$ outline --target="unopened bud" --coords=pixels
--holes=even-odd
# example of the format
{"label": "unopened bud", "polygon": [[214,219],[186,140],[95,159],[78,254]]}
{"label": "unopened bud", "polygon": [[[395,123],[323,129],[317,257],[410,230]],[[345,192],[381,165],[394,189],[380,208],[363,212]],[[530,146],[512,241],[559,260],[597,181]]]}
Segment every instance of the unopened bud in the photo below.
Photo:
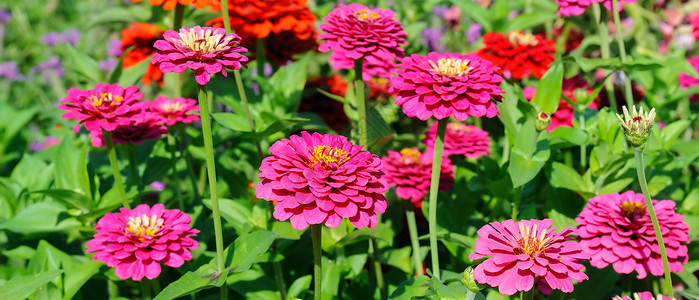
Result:
{"label": "unopened bud", "polygon": [[631,115],[625,105],[623,109],[624,116],[617,114],[619,120],[626,139],[632,146],[637,147],[642,151],[644,148],[644,144],[649,136],[656,114],[654,107],[651,111],[644,114],[642,106],[637,113],[635,106],[632,106]]}
{"label": "unopened bud", "polygon": [[582,104],[586,108],[589,104],[589,93],[587,89],[583,88],[579,88],[574,90],[573,95],[574,98],[577,103]]}
{"label": "unopened bud", "polygon": [[473,268],[471,267],[467,267],[463,273],[462,283],[470,290],[474,292],[477,292],[485,288],[485,284],[479,284],[475,279],[473,275]]}
{"label": "unopened bud", "polygon": [[542,111],[537,113],[535,123],[535,127],[538,131],[542,131],[547,129],[549,126],[551,122],[551,116],[547,113]]}

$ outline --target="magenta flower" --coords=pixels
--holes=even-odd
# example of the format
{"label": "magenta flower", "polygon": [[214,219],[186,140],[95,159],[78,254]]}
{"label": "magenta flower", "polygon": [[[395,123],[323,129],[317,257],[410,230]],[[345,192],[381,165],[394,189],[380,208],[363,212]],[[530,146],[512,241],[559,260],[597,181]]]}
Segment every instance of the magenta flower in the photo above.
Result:
{"label": "magenta flower", "polygon": [[97,232],[92,240],[86,243],[86,253],[96,252],[92,260],[98,260],[106,263],[108,267],[115,267],[116,275],[122,279],[132,278],[134,280],[140,280],[144,277],[151,279],[156,278],[161,272],[160,261],[168,266],[177,268],[183,265],[185,261],[193,259],[190,250],[198,248],[198,242],[190,238],[200,231],[192,228],[189,224],[191,220],[190,216],[176,209],[164,209],[163,204],[156,204],[152,208],[145,204],[141,204],[134,209],[121,208],[119,213],[107,213],[99,219],[95,228]]}
{"label": "magenta flower", "polygon": [[490,118],[495,116],[499,111],[493,100],[501,101],[502,90],[498,87],[503,78],[496,73],[497,67],[475,55],[447,54],[432,52],[427,56],[413,55],[403,59],[401,67],[398,71],[398,75],[391,78],[392,87],[390,91],[396,95],[395,103],[400,106],[405,114],[410,117],[417,117],[423,121],[433,116],[438,119],[443,119],[453,115],[456,120],[465,120],[469,115],[476,117],[485,116]]}
{"label": "magenta flower", "polygon": [[575,16],[583,14],[588,7],[593,3],[599,1],[589,0],[556,0],[556,2],[560,7],[557,13],[557,16]]}
{"label": "magenta flower", "polygon": [[395,13],[388,9],[372,9],[360,4],[341,4],[322,19],[328,22],[320,25],[320,29],[326,32],[320,34],[318,38],[327,40],[317,48],[324,53],[333,49],[330,59],[333,67],[340,69],[350,69],[354,66],[342,63],[348,59],[355,60],[363,57],[374,62],[387,61],[403,57],[404,52],[400,45],[406,44],[406,35],[401,24],[395,19]]}
{"label": "magenta flower", "polygon": [[[383,171],[386,175],[386,180],[389,187],[396,187],[396,194],[399,198],[410,200],[416,209],[422,206],[422,202],[429,190],[430,185],[433,156],[431,152],[422,153],[415,148],[404,148],[399,152],[388,150],[388,156],[382,157],[383,165]],[[453,166],[448,158],[444,157],[441,164],[439,185],[440,189],[445,190],[450,189],[453,181]]]}
{"label": "magenta flower", "polygon": [[196,100],[181,97],[172,99],[161,96],[159,96],[150,104],[150,110],[160,116],[164,125],[171,126],[179,122],[184,123],[190,123],[200,119],[199,114],[190,114],[189,112],[199,112],[199,107]]}
{"label": "magenta flower", "polygon": [[[678,78],[681,89],[687,89],[687,88],[699,85],[699,78],[693,77],[690,75],[683,73],[681,73]],[[694,67],[694,69],[699,71],[699,56],[695,56],[687,59],[690,64]],[[695,94],[689,97],[692,102],[699,101],[699,94]]]}
{"label": "magenta flower", "polygon": [[[363,62],[363,69],[362,74],[363,80],[367,81],[371,80],[375,76],[381,78],[390,78],[396,71],[395,57],[386,55],[383,56],[377,55],[372,56],[366,56]],[[350,69],[354,68],[354,60],[348,57],[339,55],[334,58],[331,58],[333,68],[338,69]]]}
{"label": "magenta flower", "polygon": [[[664,274],[660,251],[650,216],[647,211],[643,195],[628,191],[621,194],[616,193],[601,195],[591,198],[584,209],[576,218],[576,222],[580,224],[577,228],[577,233],[580,237],[582,246],[591,256],[591,265],[598,268],[603,268],[611,264],[616,272],[624,274],[630,274],[635,270],[639,279],[645,278],[649,272],[657,277]],[[688,261],[689,226],[683,221],[683,216],[674,212],[675,202],[670,200],[652,200],[662,233],[669,262],[669,271],[681,273],[683,269],[682,264]]]}
{"label": "magenta flower", "polygon": [[589,259],[589,255],[584,252],[579,243],[569,236],[573,231],[573,227],[568,227],[559,232],[554,231],[556,227],[551,227],[552,219],[543,220],[523,220],[516,222],[512,220],[506,220],[502,222],[493,222],[480,228],[477,233],[480,237],[475,240],[474,251],[468,258],[475,260],[487,256],[491,256],[476,267],[473,276],[480,283],[498,287],[501,294],[512,295],[518,291],[528,291],[532,289],[535,282],[543,293],[547,294],[555,288],[567,293],[574,291],[572,280],[580,282],[589,278],[581,270],[585,267],[577,261]]}
{"label": "magenta flower", "polygon": [[[163,126],[162,118],[158,114],[148,111],[144,111],[139,114],[132,117],[129,124],[118,126],[115,130],[111,132],[114,144],[140,144],[147,139],[158,139],[163,135],[168,133],[167,127]],[[91,131],[89,135],[90,135],[93,146],[97,147],[101,147],[106,145],[102,131]]]}
{"label": "magenta flower", "polygon": [[[467,125],[462,123],[448,123],[445,134],[444,148],[443,152],[444,156],[457,155],[463,155],[469,158],[476,158],[482,155],[488,155],[490,151],[490,138],[488,132],[471,125]],[[433,149],[436,137],[437,127],[437,122],[434,122],[430,127],[423,142],[427,145],[428,149]]]}
{"label": "magenta flower", "polygon": [[75,88],[68,89],[68,94],[62,101],[58,108],[69,111],[61,116],[65,119],[76,119],[78,122],[74,128],[74,132],[79,132],[80,124],[84,124],[86,129],[92,132],[99,132],[103,129],[106,131],[114,131],[118,126],[127,125],[131,122],[134,116],[139,114],[148,107],[149,103],[144,101],[139,101],[142,97],[142,92],[137,91],[137,87],[131,86],[126,88],[122,87],[117,84],[110,84],[100,83],[92,90],[79,90]]}
{"label": "magenta flower", "polygon": [[633,292],[632,297],[626,296],[616,296],[611,299],[613,300],[675,300],[675,298],[668,297],[663,295],[659,294],[655,297],[651,292],[645,291],[647,292],[634,293]]}
{"label": "magenta flower", "polygon": [[188,68],[194,72],[196,81],[199,85],[204,85],[209,81],[212,74],[220,72],[227,77],[224,67],[237,70],[246,64],[249,58],[239,53],[248,51],[243,47],[239,46],[241,38],[233,33],[227,34],[224,28],[201,27],[197,26],[191,28],[183,26],[179,31],[169,30],[163,35],[164,39],[155,42],[154,47],[160,51],[153,54],[152,64],[160,63],[161,72],[183,72]]}
{"label": "magenta flower", "polygon": [[299,135],[293,135],[288,139],[279,140],[270,147],[271,156],[265,158],[262,162],[259,175],[261,179],[256,188],[257,197],[270,201],[276,201],[273,216],[282,221],[289,219],[293,228],[301,230],[312,224],[324,224],[329,227],[335,227],[346,217],[357,228],[367,227],[372,228],[378,223],[377,213],[383,213],[388,205],[383,195],[387,190],[381,159],[367,151],[363,151],[361,146],[354,145],[343,136],[316,133],[310,134],[304,131]]}

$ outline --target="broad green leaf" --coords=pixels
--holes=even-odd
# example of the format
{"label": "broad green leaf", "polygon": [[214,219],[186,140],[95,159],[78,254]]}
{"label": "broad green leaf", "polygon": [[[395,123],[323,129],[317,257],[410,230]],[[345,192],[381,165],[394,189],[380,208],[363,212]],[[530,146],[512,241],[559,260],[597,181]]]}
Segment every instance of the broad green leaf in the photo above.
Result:
{"label": "broad green leaf", "polygon": [[607,194],[618,193],[622,191],[630,184],[636,180],[636,178],[623,178],[609,183],[605,185],[600,189],[599,194]]}
{"label": "broad green leaf", "polygon": [[118,79],[119,85],[124,86],[128,86],[137,84],[141,79],[144,75],[148,67],[151,63],[151,59],[147,58],[137,64],[137,65],[122,69],[121,73]]}
{"label": "broad green leaf", "polygon": [[430,286],[430,278],[424,275],[419,276],[411,277],[410,278],[400,283],[394,292],[390,295],[389,299],[396,300],[410,300],[414,297],[418,297],[422,296],[426,293]]}
{"label": "broad green leaf", "polygon": [[553,162],[551,166],[551,172],[549,180],[552,186],[567,189],[578,192],[592,192],[592,186],[588,186],[579,174],[574,169],[567,165],[557,162]]}
{"label": "broad green leaf", "polygon": [[290,130],[294,125],[305,122],[309,121],[309,119],[303,118],[286,118],[277,120],[270,124],[264,129],[260,131],[255,133],[249,132],[244,135],[246,137],[256,138],[260,139],[265,138],[275,133],[282,131],[286,132]]}
{"label": "broad green leaf", "polygon": [[521,14],[517,16],[507,24],[507,31],[523,30],[538,26],[550,21],[557,19],[556,12],[554,11],[540,11],[534,12]]}
{"label": "broad green leaf", "polygon": [[87,149],[88,145],[86,144],[79,148],[73,143],[72,134],[64,136],[58,149],[57,156],[61,158],[55,160],[55,178],[56,186],[60,189],[72,190],[77,193],[82,194],[91,199],[90,179],[87,167]]}
{"label": "broad green leaf", "polygon": [[91,28],[97,25],[116,22],[131,24],[129,23],[147,22],[152,14],[150,9],[146,9],[141,5],[131,5],[129,6],[104,6],[104,9],[99,10],[97,14],[91,17],[89,22],[85,26],[85,28]]}
{"label": "broad green leaf", "polygon": [[50,281],[64,272],[63,270],[54,270],[50,271],[47,271],[32,275],[15,277],[7,281],[4,285],[0,286],[0,299],[7,300],[20,300],[25,299]]}
{"label": "broad green leaf", "polygon": [[302,55],[300,59],[281,68],[274,73],[269,80],[269,82],[280,94],[283,101],[282,103],[276,103],[276,104],[286,108],[285,111],[295,111],[299,103],[306,83],[308,66],[310,54]]}
{"label": "broad green leaf", "polygon": [[218,112],[220,113],[213,113],[212,115],[214,120],[223,126],[229,129],[240,132],[250,132],[251,130],[246,116],[232,113]]}
{"label": "broad green leaf", "polygon": [[557,226],[558,228],[558,232],[567,227],[575,227],[578,225],[573,218],[571,218],[555,210],[550,210],[548,213],[548,217],[552,219],[553,219],[553,221],[552,225]]}
{"label": "broad green leaf", "polygon": [[[587,144],[588,135],[585,131],[572,127],[560,126],[549,132],[549,137],[552,148],[560,144],[568,144],[564,142],[567,142],[575,146],[583,145]],[[562,147],[566,147],[565,145]]]}
{"label": "broad green leaf", "polygon": [[61,189],[49,189],[45,190],[39,190],[32,193],[44,194],[70,207],[82,210],[89,210],[90,207],[92,207],[92,202],[90,198],[82,194],[75,192],[71,190]]}
{"label": "broad green leaf", "polygon": [[278,233],[279,235],[276,239],[283,239],[296,240],[300,239],[300,234],[302,231],[297,230],[292,227],[290,222],[283,222],[280,221],[272,223],[272,231]]}
{"label": "broad green leaf", "polygon": [[91,260],[85,262],[80,264],[75,264],[71,269],[66,269],[66,273],[64,279],[64,286],[63,299],[72,299],[73,297],[83,286],[92,276],[98,273],[100,268],[103,264],[102,262]]}
{"label": "broad green leaf", "polygon": [[337,265],[335,261],[327,259],[323,259],[322,264],[321,287],[322,285],[322,299],[332,299],[338,295],[338,289],[342,271],[341,267]]}
{"label": "broad green leaf", "polygon": [[672,57],[662,62],[662,65],[669,68],[680,72],[685,73],[693,77],[699,77],[699,74],[689,61],[683,57]]}
{"label": "broad green leaf", "polygon": [[514,147],[511,149],[510,162],[508,170],[510,174],[513,186],[516,187],[521,186],[529,182],[537,175],[548,160],[550,156],[550,152],[548,142],[548,140],[544,138],[539,140],[536,144],[536,149],[532,156],[528,156],[519,149]]}
{"label": "broad green leaf", "polygon": [[300,296],[302,292],[309,289],[312,281],[312,275],[308,274],[297,279],[292,283],[288,290],[287,295],[288,298],[296,298]]}
{"label": "broad green leaf", "polygon": [[461,8],[461,11],[476,22],[480,24],[483,28],[485,32],[492,31],[492,24],[491,15],[489,11],[481,6],[477,3],[471,0],[451,0],[451,2]]}
{"label": "broad green leaf", "polygon": [[8,230],[19,233],[56,232],[72,227],[81,226],[81,223],[71,217],[58,219],[60,214],[65,214],[66,208],[61,204],[54,202],[38,202],[22,210],[13,218],[0,224],[0,229]]}
{"label": "broad green leaf", "polygon": [[68,69],[83,77],[84,81],[89,83],[104,82],[104,75],[100,69],[98,63],[91,57],[79,51],[70,45],[65,45],[69,63],[65,65],[67,65]]}
{"label": "broad green leaf", "polygon": [[[249,218],[252,214],[252,204],[248,201],[239,201],[223,198],[219,199],[219,205],[221,216],[236,229],[239,235],[249,232],[253,225]],[[202,202],[207,208],[211,209],[211,199],[203,199]]]}
{"label": "broad green leaf", "polygon": [[210,277],[211,265],[203,265],[195,272],[189,271],[177,280],[171,283],[160,292],[153,300],[169,300],[192,294],[198,291],[216,286],[212,284],[212,278]]}
{"label": "broad green leaf", "polygon": [[561,97],[562,83],[564,71],[562,61],[557,59],[549,68],[539,81],[537,87],[537,92],[532,100],[532,104],[536,106],[541,110],[551,115],[557,110]]}
{"label": "broad green leaf", "polygon": [[232,272],[241,272],[249,269],[255,261],[257,257],[268,250],[272,243],[278,235],[277,233],[269,231],[258,231],[242,235],[237,238],[232,246],[233,255],[230,262],[227,265],[232,268]]}
{"label": "broad green leaf", "polygon": [[677,138],[691,125],[691,120],[678,120],[668,125],[661,130],[660,135],[661,133],[661,138],[663,142],[662,144],[665,149],[669,150]]}
{"label": "broad green leaf", "polygon": [[461,300],[465,298],[466,286],[461,284],[458,286],[447,286],[443,284],[440,280],[433,276],[430,282],[430,288],[436,292],[440,300]]}

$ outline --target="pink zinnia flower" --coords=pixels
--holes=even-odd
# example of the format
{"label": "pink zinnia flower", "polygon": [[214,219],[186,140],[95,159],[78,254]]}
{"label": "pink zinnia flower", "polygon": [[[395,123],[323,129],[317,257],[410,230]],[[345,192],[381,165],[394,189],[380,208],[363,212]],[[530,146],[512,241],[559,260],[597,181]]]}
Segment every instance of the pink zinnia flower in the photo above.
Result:
{"label": "pink zinnia flower", "polygon": [[634,293],[633,292],[632,297],[626,296],[616,296],[611,299],[613,300],[675,300],[675,298],[668,297],[663,295],[659,294],[655,297],[651,292],[645,291],[647,292]]}
{"label": "pink zinnia flower", "polygon": [[387,190],[381,159],[367,151],[363,151],[361,146],[354,145],[343,136],[316,133],[310,134],[304,131],[300,135],[293,135],[288,139],[279,140],[270,147],[271,156],[265,158],[260,167],[260,181],[256,189],[257,197],[270,201],[276,201],[274,217],[282,221],[290,219],[293,229],[304,229],[310,224],[324,224],[329,227],[336,227],[343,218],[348,218],[352,224],[358,228],[368,227],[373,228],[378,222],[377,213],[383,213],[388,205],[383,195]]}
{"label": "pink zinnia flower", "polygon": [[[118,126],[115,130],[111,132],[114,144],[140,144],[147,139],[158,139],[163,135],[168,133],[167,127],[163,126],[162,118],[153,112],[145,111],[134,116],[129,124]],[[101,147],[105,145],[104,137],[102,131],[93,131],[89,133],[94,147]]]}
{"label": "pink zinnia flower", "polygon": [[[389,187],[396,187],[396,194],[399,198],[410,200],[415,207],[420,208],[425,195],[429,192],[433,157],[433,153],[428,152],[422,153],[415,148],[404,148],[399,152],[388,150],[388,156],[382,157],[383,165],[383,171],[386,175],[386,180]],[[448,157],[443,157],[441,165],[439,187],[443,190],[450,189],[453,181],[453,167]]]}
{"label": "pink zinnia flower", "polygon": [[99,219],[95,228],[97,232],[92,240],[86,243],[86,253],[96,252],[92,259],[105,262],[108,267],[115,267],[116,275],[122,279],[132,278],[134,280],[140,280],[144,277],[151,279],[156,278],[161,272],[160,262],[171,267],[181,267],[185,261],[193,259],[190,250],[198,248],[198,242],[190,238],[200,231],[192,228],[189,224],[191,220],[190,216],[176,209],[164,209],[163,204],[156,204],[152,208],[145,204],[141,204],[134,209],[121,208],[119,213],[107,213]]}
{"label": "pink zinnia flower", "polygon": [[[395,58],[391,55],[374,55],[372,56],[366,56],[363,62],[362,78],[366,81],[370,80],[375,76],[381,78],[390,78],[396,71],[396,65]],[[332,65],[335,69],[350,69],[354,68],[354,61],[352,58],[341,55],[331,59]]]}
{"label": "pink zinnia flower", "polygon": [[477,232],[480,237],[475,240],[474,252],[468,257],[473,260],[491,256],[476,267],[473,274],[475,279],[480,283],[498,287],[501,294],[512,295],[518,291],[528,291],[532,289],[535,283],[543,293],[547,294],[555,288],[567,293],[574,291],[572,280],[580,282],[589,278],[581,270],[585,267],[577,261],[589,259],[589,255],[584,252],[579,243],[568,236],[574,231],[573,227],[566,227],[561,233],[554,231],[556,227],[551,227],[552,219],[544,220],[530,220],[494,222],[484,226]]}
{"label": "pink zinnia flower", "polygon": [[169,30],[163,35],[164,39],[155,42],[154,47],[160,51],[153,54],[152,64],[160,63],[160,69],[164,72],[183,72],[188,68],[194,71],[196,82],[201,85],[205,85],[209,81],[212,74],[220,72],[227,77],[224,67],[237,70],[246,64],[249,58],[239,53],[248,51],[239,45],[241,38],[233,33],[227,34],[224,28],[201,27],[197,26],[191,28],[183,26],[179,31]]}
{"label": "pink zinnia flower", "polygon": [[141,113],[141,111],[147,108],[149,102],[139,101],[142,97],[142,92],[139,92],[135,86],[131,86],[126,88],[122,87],[117,84],[112,84],[98,83],[94,89],[90,90],[79,90],[75,88],[68,89],[68,94],[62,101],[58,108],[69,111],[61,116],[65,119],[76,119],[78,122],[72,131],[79,132],[80,124],[84,124],[86,129],[92,132],[99,132],[103,129],[106,131],[114,131],[118,126],[129,124],[134,116]]}
{"label": "pink zinnia flower", "polygon": [[556,2],[560,7],[557,13],[557,16],[575,16],[583,14],[588,7],[595,1],[591,0],[556,0]]}
{"label": "pink zinnia flower", "polygon": [[406,34],[399,22],[395,19],[395,13],[388,9],[372,9],[360,4],[341,4],[322,19],[328,22],[320,25],[320,29],[326,32],[320,34],[318,38],[327,40],[317,48],[324,53],[333,49],[330,59],[333,67],[340,69],[350,69],[354,67],[344,63],[348,58],[354,60],[362,58],[375,62],[385,61],[390,62],[394,59],[403,57],[404,51],[400,46],[406,43]]}
{"label": "pink zinnia flower", "polygon": [[[694,86],[699,85],[699,78],[693,77],[685,73],[681,73],[678,78],[681,89],[686,89]],[[687,59],[694,68],[696,70],[699,72],[699,56],[695,56]],[[690,100],[693,102],[699,101],[699,94],[695,94],[690,96]]]}
{"label": "pink zinnia flower", "polygon": [[456,120],[465,120],[469,115],[476,117],[485,116],[490,118],[495,116],[499,111],[493,100],[501,101],[502,90],[498,87],[503,78],[496,73],[497,67],[475,55],[447,54],[432,52],[425,56],[415,54],[404,58],[397,75],[391,78],[391,92],[396,95],[395,103],[400,106],[405,114],[410,117],[417,117],[423,121],[433,116],[438,119],[443,119],[453,115]]}
{"label": "pink zinnia flower", "polygon": [[[591,198],[575,221],[580,224],[577,228],[577,233],[580,237],[582,246],[591,256],[591,265],[598,268],[603,268],[611,264],[617,273],[630,274],[635,270],[639,279],[645,278],[649,272],[657,277],[664,274],[660,251],[653,226],[645,204],[644,195],[628,191],[621,194],[606,194]],[[662,233],[669,262],[670,271],[680,273],[684,270],[682,264],[688,261],[689,226],[683,221],[683,216],[674,212],[675,202],[671,200],[652,200]]]}
{"label": "pink zinnia flower", "polygon": [[200,119],[199,114],[190,114],[189,112],[199,112],[199,107],[196,100],[180,97],[171,99],[159,95],[150,105],[150,110],[160,116],[163,123],[168,126],[171,126],[179,122],[184,123],[189,123]]}
{"label": "pink zinnia flower", "polygon": [[[474,126],[461,123],[448,123],[445,134],[443,156],[458,155],[463,155],[469,158],[476,158],[482,155],[488,155],[490,151],[490,138],[488,132]],[[433,149],[436,137],[438,123],[434,122],[430,127],[423,142],[427,145],[428,149]]]}

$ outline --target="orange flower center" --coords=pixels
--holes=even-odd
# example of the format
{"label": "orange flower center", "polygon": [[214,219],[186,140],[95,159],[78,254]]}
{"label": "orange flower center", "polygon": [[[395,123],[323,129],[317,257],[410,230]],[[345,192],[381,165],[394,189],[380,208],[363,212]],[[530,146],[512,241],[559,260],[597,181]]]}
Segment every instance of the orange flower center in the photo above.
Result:
{"label": "orange flower center", "polygon": [[197,31],[193,29],[186,31],[180,31],[179,36],[182,42],[182,45],[190,49],[191,51],[206,54],[221,51],[227,45],[221,42],[224,37],[222,34],[214,34],[212,29],[208,29],[203,29],[197,33]]}
{"label": "orange flower center", "polygon": [[372,21],[376,20],[379,16],[380,15],[375,12],[371,11],[369,11],[366,9],[360,9],[362,10],[355,11],[353,15],[357,19],[362,21],[366,21],[368,20]]}
{"label": "orange flower center", "polygon": [[407,164],[414,163],[419,163],[420,161],[419,156],[420,158],[420,152],[414,148],[405,148],[400,151],[401,156],[402,154],[401,161],[404,163],[409,163]]}
{"label": "orange flower center", "polygon": [[323,166],[327,166],[331,164],[335,164],[338,166],[349,160],[350,154],[342,149],[325,145],[319,145],[314,148],[311,154],[311,166],[314,166],[318,164],[322,164]]}
{"label": "orange flower center", "polygon": [[522,223],[519,224],[520,237],[517,241],[519,248],[519,254],[526,254],[532,256],[537,256],[546,248],[547,244],[550,241],[550,237],[546,237],[547,229],[542,230],[542,231],[538,237],[536,233],[537,231],[537,226],[536,224],[531,227],[526,226]]}
{"label": "orange flower center", "polygon": [[167,103],[163,103],[160,107],[161,111],[168,113],[176,112],[180,112],[184,109],[184,105],[180,102],[165,102]]}
{"label": "orange flower center", "polygon": [[143,214],[139,217],[130,217],[127,224],[126,233],[130,233],[135,236],[142,241],[154,237],[163,226],[164,221],[162,218],[158,218],[156,215],[148,216]]}
{"label": "orange flower center", "polygon": [[468,66],[470,61],[467,59],[463,60],[461,59],[445,58],[441,58],[436,63],[430,60],[429,63],[432,68],[432,71],[440,74],[452,77],[455,76],[463,76],[468,74],[473,68]]}
{"label": "orange flower center", "polygon": [[538,45],[538,41],[535,36],[530,33],[525,34],[521,31],[516,31],[514,32],[509,32],[508,35],[508,39],[512,45],[517,46],[534,46]]}
{"label": "orange flower center", "polygon": [[625,201],[620,204],[620,206],[624,214],[630,219],[634,219],[637,217],[643,216],[646,212],[647,211],[646,207],[643,203],[639,202],[629,201]]}
{"label": "orange flower center", "polygon": [[92,103],[93,107],[98,107],[102,106],[102,104],[106,102],[109,106],[113,106],[115,104],[119,104],[123,100],[123,96],[117,96],[110,93],[101,93],[98,95],[93,95],[88,97],[88,99],[93,102]]}

